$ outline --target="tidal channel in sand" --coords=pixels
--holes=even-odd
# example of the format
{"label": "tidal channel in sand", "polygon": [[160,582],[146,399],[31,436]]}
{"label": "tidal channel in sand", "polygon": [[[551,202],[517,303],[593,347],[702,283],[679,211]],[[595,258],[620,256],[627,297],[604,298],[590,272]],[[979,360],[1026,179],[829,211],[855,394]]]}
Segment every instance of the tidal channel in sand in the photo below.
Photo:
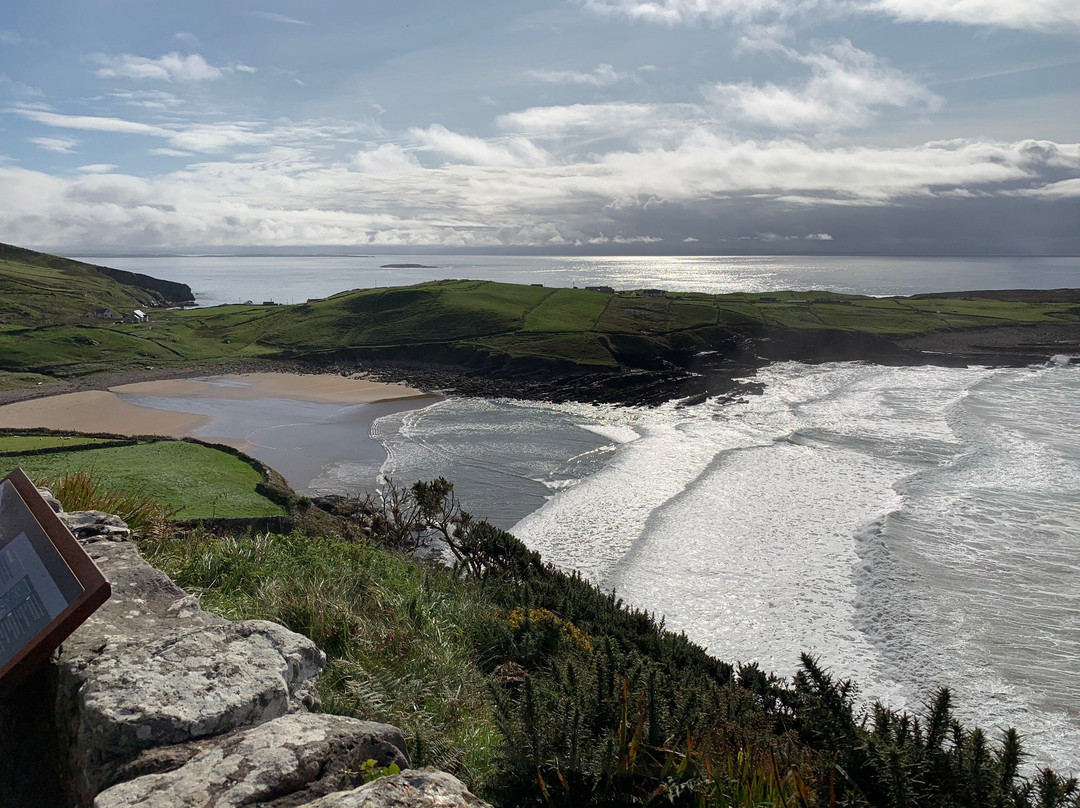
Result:
{"label": "tidal channel in sand", "polygon": [[280,472],[298,492],[354,493],[373,487],[386,457],[385,448],[371,435],[372,421],[385,415],[426,406],[440,398],[406,386],[338,376],[261,373],[145,382],[115,386],[106,391],[89,391],[25,401],[0,407],[0,427],[20,428],[43,427],[55,429],[134,435],[188,436],[231,445],[261,460]]}

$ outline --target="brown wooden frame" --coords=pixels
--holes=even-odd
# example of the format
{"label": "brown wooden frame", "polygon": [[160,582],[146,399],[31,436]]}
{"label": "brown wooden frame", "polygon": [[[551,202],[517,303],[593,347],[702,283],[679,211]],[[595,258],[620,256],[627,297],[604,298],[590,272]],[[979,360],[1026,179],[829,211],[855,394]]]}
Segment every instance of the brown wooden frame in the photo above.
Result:
{"label": "brown wooden frame", "polygon": [[56,648],[111,596],[111,586],[71,532],[45,500],[31,481],[21,469],[17,469],[0,481],[9,481],[49,538],[83,588],[83,592],[73,601],[0,669],[0,695],[4,695],[46,660]]}

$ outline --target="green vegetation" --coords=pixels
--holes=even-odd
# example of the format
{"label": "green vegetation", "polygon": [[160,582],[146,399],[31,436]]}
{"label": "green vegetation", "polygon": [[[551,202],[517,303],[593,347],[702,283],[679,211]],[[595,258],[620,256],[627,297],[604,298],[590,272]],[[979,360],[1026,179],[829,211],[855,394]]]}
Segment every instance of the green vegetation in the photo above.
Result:
{"label": "green vegetation", "polygon": [[48,487],[67,511],[95,510],[116,515],[125,521],[135,536],[148,539],[161,537],[167,534],[169,515],[161,504],[138,490],[127,490],[121,487],[103,485],[100,476],[82,470],[66,473],[56,478],[40,480],[36,483]]}
{"label": "green vegetation", "polygon": [[53,324],[80,318],[99,309],[109,309],[118,317],[133,310],[180,302],[190,296],[190,290],[181,285],[128,272],[97,266],[23,249],[0,243],[0,325],[32,326]]}
{"label": "green vegetation", "polygon": [[[793,681],[782,681],[751,666],[734,667],[708,656],[703,649],[583,580],[553,569],[509,534],[460,512],[444,479],[355,501],[334,532],[298,531],[288,535],[216,535],[201,530],[141,542],[148,559],[202,599],[204,606],[233,618],[271,618],[313,638],[329,655],[329,668],[319,684],[325,710],[396,723],[406,731],[415,765],[437,765],[458,775],[497,806],[836,806],[1016,808],[1078,808],[1077,783],[1046,771],[1029,780],[1019,774],[1023,753],[1015,731],[994,740],[955,721],[947,689],[934,694],[920,715],[901,714],[875,705],[867,715],[857,710],[853,683],[835,679],[807,656]],[[412,550],[434,538],[446,543],[456,561],[453,569],[409,560]]]}
{"label": "green vegetation", "polygon": [[59,449],[72,450],[78,448],[95,446],[104,443],[112,442],[111,439],[78,435],[48,434],[35,434],[29,435],[0,433],[0,457],[35,452],[45,449]]}
{"label": "green vegetation", "polygon": [[684,365],[699,351],[718,349],[734,335],[838,332],[896,339],[939,331],[1038,324],[1080,324],[1078,297],[1001,294],[1001,299],[940,296],[883,299],[816,291],[715,295],[671,292],[659,298],[636,292],[605,293],[578,289],[559,289],[475,281],[436,281],[403,288],[358,290],[295,306],[233,305],[194,310],[152,310],[150,322],[129,324],[84,317],[85,312],[101,306],[123,312],[146,302],[156,291],[116,280],[106,269],[0,245],[0,387],[32,386],[52,376],[67,377],[134,367],[175,367],[251,358],[325,360],[367,357],[429,361],[484,367],[522,360],[595,370],[648,366],[660,357]]}
{"label": "green vegetation", "polygon": [[0,371],[0,392],[42,385],[55,381],[52,377],[44,376],[40,374]]}
{"label": "green vegetation", "polygon": [[[0,436],[0,477],[19,466],[37,483],[55,481],[77,472],[89,472],[103,489],[130,492],[153,501],[175,519],[244,518],[283,515],[284,509],[263,494],[263,475],[254,466],[232,453],[193,442],[156,439],[142,441],[119,438],[93,438],[52,435],[27,435],[8,432]],[[72,441],[65,451],[54,451],[66,440]],[[102,448],[94,447],[97,442],[111,444]],[[35,450],[41,453],[30,455],[24,453]]]}

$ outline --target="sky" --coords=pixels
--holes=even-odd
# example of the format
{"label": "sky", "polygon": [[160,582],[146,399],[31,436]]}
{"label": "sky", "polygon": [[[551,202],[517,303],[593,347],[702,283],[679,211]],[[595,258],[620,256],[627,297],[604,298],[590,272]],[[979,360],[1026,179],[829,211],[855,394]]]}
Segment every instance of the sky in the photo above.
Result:
{"label": "sky", "polygon": [[61,252],[149,252],[252,248],[631,253],[1080,254],[1080,0],[402,0],[392,3],[357,0],[169,0],[5,0],[0,20],[0,241]]}

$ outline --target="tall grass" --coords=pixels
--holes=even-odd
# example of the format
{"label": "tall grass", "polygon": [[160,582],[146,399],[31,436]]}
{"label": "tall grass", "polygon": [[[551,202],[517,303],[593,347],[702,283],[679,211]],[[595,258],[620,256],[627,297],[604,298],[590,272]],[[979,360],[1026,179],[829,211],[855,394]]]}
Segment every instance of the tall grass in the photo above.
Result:
{"label": "tall grass", "polygon": [[169,530],[168,521],[171,515],[159,502],[140,489],[102,484],[92,471],[78,470],[62,474],[54,478],[42,480],[39,484],[49,488],[67,511],[97,510],[116,515],[125,521],[136,536],[147,538],[162,538]]}
{"label": "tall grass", "polygon": [[173,538],[146,539],[139,543],[148,561],[170,575],[178,584],[199,597],[204,608],[234,619],[268,619],[310,637],[328,656],[328,666],[318,682],[323,711],[394,724],[405,732],[414,766],[432,765],[453,773],[481,792],[495,775],[496,752],[502,742],[486,680],[475,663],[473,630],[493,618],[495,609],[467,585],[454,581],[449,569],[417,564],[363,542],[346,541],[334,536],[252,534],[220,536],[196,529]]}

